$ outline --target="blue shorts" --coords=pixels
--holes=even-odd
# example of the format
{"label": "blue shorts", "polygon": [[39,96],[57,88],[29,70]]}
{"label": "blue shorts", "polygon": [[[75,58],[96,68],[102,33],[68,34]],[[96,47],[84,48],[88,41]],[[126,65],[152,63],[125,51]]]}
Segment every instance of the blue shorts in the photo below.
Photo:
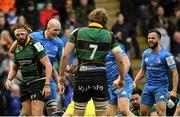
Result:
{"label": "blue shorts", "polygon": [[108,86],[108,90],[110,98],[109,98],[108,102],[113,105],[117,105],[118,99],[119,98],[128,98],[130,101],[132,97],[133,83],[131,82],[127,82],[129,83],[125,83],[125,85],[124,89],[120,90],[116,88],[112,85],[110,85]]}
{"label": "blue shorts", "polygon": [[168,86],[164,85],[166,86],[150,86],[146,84],[144,87],[141,97],[141,103],[144,104],[153,106],[156,101],[156,103],[162,101],[166,103],[167,102],[168,92]]}

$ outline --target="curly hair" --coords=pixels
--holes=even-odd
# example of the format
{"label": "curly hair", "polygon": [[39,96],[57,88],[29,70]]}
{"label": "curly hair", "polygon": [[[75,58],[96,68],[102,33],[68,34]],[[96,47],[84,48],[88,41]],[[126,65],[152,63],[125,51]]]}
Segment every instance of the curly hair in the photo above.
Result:
{"label": "curly hair", "polygon": [[108,17],[107,10],[106,10],[103,8],[97,8],[93,10],[93,12],[92,10],[88,16],[89,21],[91,22],[95,22],[99,23],[104,26],[106,26],[106,25],[108,21]]}

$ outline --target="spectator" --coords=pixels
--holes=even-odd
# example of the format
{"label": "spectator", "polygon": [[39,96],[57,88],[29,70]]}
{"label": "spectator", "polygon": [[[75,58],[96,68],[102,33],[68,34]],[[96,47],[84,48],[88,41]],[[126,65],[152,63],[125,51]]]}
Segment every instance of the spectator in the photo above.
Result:
{"label": "spectator", "polygon": [[73,1],[74,0],[65,0],[65,2],[61,7],[60,6],[58,10],[61,18],[61,23],[64,24],[68,18],[71,13],[74,12]]}
{"label": "spectator", "polygon": [[0,7],[5,14],[9,12],[9,10],[13,8],[14,10],[15,6],[15,1],[17,0],[0,0]]}
{"label": "spectator", "polygon": [[180,6],[179,6],[176,8],[175,9],[174,13],[175,17],[175,21],[174,25],[176,28],[176,29],[180,31]]}
{"label": "spectator", "polygon": [[1,103],[0,110],[0,116],[7,116],[9,115],[10,117],[10,109],[12,109],[8,107],[10,107],[10,93],[5,89],[4,84],[7,77],[8,72],[10,63],[8,57],[7,58],[7,53],[5,53],[4,49],[0,43],[0,105]]}
{"label": "spectator", "polygon": [[15,9],[10,9],[8,13],[7,14],[7,20],[9,25],[13,25],[16,24],[17,20],[16,11]]}
{"label": "spectator", "polygon": [[71,33],[74,29],[75,29],[79,27],[78,23],[77,22],[75,12],[73,12],[68,16],[68,20],[67,18],[64,28],[66,28],[70,30]]}
{"label": "spectator", "polygon": [[95,8],[92,6],[88,5],[88,0],[80,0],[80,4],[77,6],[75,10],[76,12],[75,11],[76,15],[77,21],[80,26],[86,26],[88,22],[88,14]]}
{"label": "spectator", "polygon": [[9,30],[10,30],[10,27],[7,21],[6,21],[4,13],[1,11],[0,12],[0,32],[1,34],[2,30],[6,30],[4,29]]}
{"label": "spectator", "polygon": [[[172,45],[171,51],[174,56],[176,61],[177,69],[179,75],[180,77],[180,31],[175,31],[174,36],[173,34]],[[178,83],[178,88],[177,93],[180,94],[180,79]],[[170,84],[170,87],[172,87],[172,84]]]}
{"label": "spectator", "polygon": [[34,2],[30,1],[29,1],[26,6],[28,6],[24,9],[26,10],[22,13],[25,17],[27,21],[27,22],[32,29],[33,31],[37,31],[40,27],[39,17],[39,13],[35,7],[35,6]]}
{"label": "spectator", "polygon": [[8,51],[10,47],[13,42],[13,39],[12,39],[10,34],[8,30],[4,30],[1,32],[0,39],[0,43],[4,49],[6,53],[7,51],[8,53]]}
{"label": "spectator", "polygon": [[121,13],[117,13],[117,20],[115,24],[114,24],[112,28],[112,32],[115,34],[117,34],[117,32],[121,32],[122,36],[122,39],[124,43],[123,43],[125,46],[128,56],[131,58],[129,55],[130,55],[130,48],[132,42],[135,52],[135,56],[136,58],[140,58],[140,52],[139,45],[136,39],[136,32],[133,27],[133,25],[126,21],[125,22],[126,17],[123,17],[125,16]]}
{"label": "spectator", "polygon": [[44,9],[41,10],[39,16],[40,20],[40,24],[43,29],[45,29],[48,22],[52,17],[53,15],[54,14],[59,12],[55,9],[54,9],[52,4],[49,0],[48,2],[46,2]]}

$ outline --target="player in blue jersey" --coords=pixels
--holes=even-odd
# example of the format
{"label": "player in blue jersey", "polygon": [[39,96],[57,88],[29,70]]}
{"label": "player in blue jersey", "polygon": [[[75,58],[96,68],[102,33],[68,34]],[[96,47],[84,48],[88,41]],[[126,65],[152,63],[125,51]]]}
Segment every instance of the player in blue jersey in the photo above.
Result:
{"label": "player in blue jersey", "polygon": [[[108,101],[107,114],[108,116],[112,116],[116,115],[119,110],[123,115],[124,116],[133,116],[134,114],[130,111],[129,107],[130,103],[130,100],[132,96],[133,85],[133,81],[129,74],[126,74],[125,79],[125,85],[123,89],[118,89],[113,86],[113,85],[117,85],[119,78],[117,77],[121,77],[119,75],[118,69],[116,64],[115,59],[112,53],[110,51],[106,58],[106,69],[108,85],[108,90],[110,97]],[[126,64],[126,69],[127,73],[130,67],[130,63],[129,59],[124,50],[123,45],[121,45],[122,50],[121,53]]]}
{"label": "player in blue jersey", "polygon": [[[31,36],[38,41],[42,43],[42,44],[45,48],[47,52],[49,58],[52,65],[56,58],[59,62],[60,61],[64,47],[63,43],[59,37],[57,37],[60,32],[61,28],[61,25],[59,21],[55,19],[51,19],[48,23],[45,31],[35,32],[31,33]],[[49,98],[48,96],[48,100],[46,100],[46,104],[48,115],[52,115],[52,113],[57,111],[57,99],[56,101],[57,90],[55,90],[59,87],[57,87],[58,83],[58,74],[54,67],[53,72],[53,78],[51,78],[50,86],[51,90],[51,94]]]}
{"label": "player in blue jersey", "polygon": [[[57,37],[61,29],[61,25],[59,21],[55,19],[51,19],[48,23],[45,31],[33,32],[30,34],[32,38],[41,43],[43,43],[42,44],[46,50],[47,53],[51,63],[53,66],[53,62],[55,61],[56,58],[59,62],[60,61],[64,47],[63,43],[59,37]],[[57,104],[56,95],[57,90],[55,90],[59,87],[57,87],[58,83],[58,74],[54,67],[53,71],[53,75],[51,79],[50,86],[51,90],[51,94],[46,101],[46,104],[48,115],[52,115],[52,113],[57,111]],[[13,50],[12,48],[14,47],[11,47],[11,51]]]}
{"label": "player in blue jersey", "polygon": [[146,71],[146,77],[147,81],[145,85],[142,93],[141,106],[140,108],[142,116],[148,116],[150,110],[152,106],[156,103],[157,113],[160,116],[165,116],[166,114],[166,102],[168,95],[168,87],[169,69],[172,73],[172,77],[173,87],[171,93],[170,91],[170,96],[176,96],[177,87],[178,81],[178,75],[175,62],[173,57],[172,54],[160,46],[160,42],[161,36],[160,32],[154,29],[148,32],[148,36],[147,38],[149,49],[145,50],[143,54],[141,68],[137,75],[136,76],[133,85],[136,86],[136,82],[142,78]]}

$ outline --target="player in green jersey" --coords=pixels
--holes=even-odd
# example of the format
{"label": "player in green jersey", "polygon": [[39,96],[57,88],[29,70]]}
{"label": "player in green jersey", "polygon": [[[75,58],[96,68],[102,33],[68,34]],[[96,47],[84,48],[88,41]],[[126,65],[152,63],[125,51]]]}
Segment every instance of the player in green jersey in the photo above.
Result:
{"label": "player in green jersey", "polygon": [[105,63],[106,55],[108,54],[109,50],[112,51],[112,52],[116,59],[116,63],[118,64],[118,68],[121,73],[121,75],[117,86],[120,88],[124,88],[124,77],[127,71],[125,71],[124,66],[124,62],[120,53],[121,53],[121,49],[118,45],[117,41],[116,40],[113,36],[113,34],[105,29],[108,19],[107,11],[105,9],[101,8],[97,8],[90,13],[88,17],[89,19],[89,23],[88,27],[84,27],[79,29],[75,29],[72,33],[70,39],[65,48],[60,65],[60,81],[61,85],[65,78],[64,74],[68,59],[70,54],[75,47],[78,63],[77,70],[75,74],[75,83],[73,89],[73,96],[75,112],[74,113],[75,116],[83,116],[88,101],[92,98],[94,102],[97,117],[98,116],[105,116],[106,114],[107,103],[108,97],[108,89],[107,84]]}
{"label": "player in green jersey", "polygon": [[44,103],[45,98],[49,96],[51,92],[49,85],[50,83],[50,79],[52,72],[52,67],[48,57],[43,46],[38,42],[34,41],[29,35],[30,31],[28,27],[24,25],[16,25],[13,31],[15,36],[18,43],[14,51],[14,62],[10,69],[7,80],[5,84],[7,89],[10,89],[11,87],[12,82],[11,82],[15,76],[19,68],[21,70],[22,78],[22,82],[20,85],[20,91],[21,89],[20,95],[21,95],[20,99],[22,103],[22,111],[24,116],[41,116],[43,115]]}

